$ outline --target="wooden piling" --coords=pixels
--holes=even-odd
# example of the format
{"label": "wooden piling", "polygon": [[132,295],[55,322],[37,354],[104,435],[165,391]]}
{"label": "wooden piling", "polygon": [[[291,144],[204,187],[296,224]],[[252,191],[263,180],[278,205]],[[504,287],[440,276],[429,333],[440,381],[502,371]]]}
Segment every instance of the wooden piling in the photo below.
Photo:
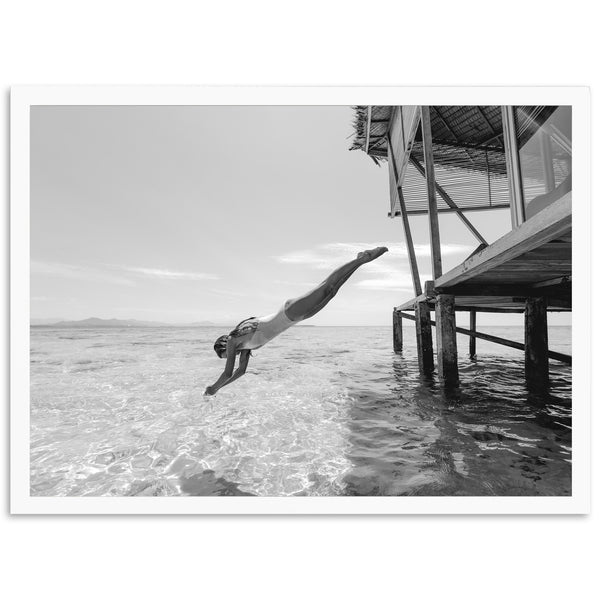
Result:
{"label": "wooden piling", "polygon": [[454,296],[445,294],[439,294],[436,298],[435,310],[436,312],[436,334],[437,356],[438,375],[442,384],[448,386],[452,386],[458,384],[458,369]]}
{"label": "wooden piling", "polygon": [[[465,335],[470,336],[490,342],[524,351],[525,345],[522,343],[479,332],[472,332],[471,330],[456,326],[456,332]],[[572,356],[554,351],[548,349],[548,357],[566,364],[572,364]],[[415,316],[405,312],[399,311],[403,319],[416,320]],[[432,326],[437,326],[436,321],[432,320],[430,322]],[[479,308],[480,312],[483,309]]]}
{"label": "wooden piling", "polygon": [[394,310],[393,313],[393,344],[394,352],[398,354],[402,352],[403,348],[403,337],[402,322],[402,318],[399,312]]}
{"label": "wooden piling", "polygon": [[[476,354],[476,337],[474,336],[470,336],[469,345],[469,355],[471,359],[475,358]],[[470,313],[470,331],[475,332],[476,330],[476,311],[473,309]]]}
{"label": "wooden piling", "polygon": [[545,297],[531,297],[526,299],[525,306],[525,372],[528,383],[543,385],[547,383],[549,377],[548,346],[547,315],[547,302]]}
{"label": "wooden piling", "polygon": [[431,327],[430,311],[426,302],[415,302],[415,315],[417,350],[419,365],[421,374],[428,375],[432,373],[434,369],[433,346]]}

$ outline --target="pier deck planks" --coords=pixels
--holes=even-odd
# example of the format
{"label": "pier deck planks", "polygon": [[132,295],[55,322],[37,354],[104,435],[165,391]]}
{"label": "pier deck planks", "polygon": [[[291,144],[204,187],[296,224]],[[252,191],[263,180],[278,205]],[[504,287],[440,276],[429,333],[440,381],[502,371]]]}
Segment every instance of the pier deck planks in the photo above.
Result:
{"label": "pier deck planks", "polygon": [[570,277],[572,272],[571,217],[571,192],[530,218],[522,225],[475,254],[453,269],[437,278],[428,292],[399,305],[396,310],[413,310],[416,301],[427,301],[433,309],[434,294],[440,293],[455,295],[456,310],[482,309],[488,311],[525,310],[525,297],[541,295],[539,288],[545,282],[554,283],[544,289],[550,311],[567,311],[571,309],[571,284]]}

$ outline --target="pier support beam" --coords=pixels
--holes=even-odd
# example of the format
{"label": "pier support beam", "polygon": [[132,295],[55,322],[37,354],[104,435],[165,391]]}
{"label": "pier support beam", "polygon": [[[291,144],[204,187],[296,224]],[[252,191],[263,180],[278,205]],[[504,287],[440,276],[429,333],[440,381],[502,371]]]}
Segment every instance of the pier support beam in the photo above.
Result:
{"label": "pier support beam", "polygon": [[436,297],[436,336],[438,373],[441,383],[447,386],[455,386],[458,382],[458,368],[456,334],[455,309],[454,295],[441,294]]}
{"label": "pier support beam", "polygon": [[[476,355],[476,336],[470,336],[469,345],[469,355],[471,359],[474,359]],[[473,309],[470,313],[470,331],[475,332],[476,330],[476,311]]]}
{"label": "pier support beam", "polygon": [[526,299],[525,308],[525,371],[527,382],[536,386],[543,386],[547,384],[549,377],[547,315],[547,302],[545,297],[532,297]]}
{"label": "pier support beam", "polygon": [[393,344],[394,352],[398,354],[402,352],[403,348],[403,339],[402,318],[399,312],[394,310],[393,313]]}
{"label": "pier support beam", "polygon": [[428,210],[430,238],[432,269],[433,278],[436,279],[442,275],[442,265],[440,237],[434,167],[433,158],[433,147],[431,127],[430,106],[421,106],[421,124],[423,153],[428,202]]}
{"label": "pier support beam", "polygon": [[514,229],[524,223],[525,219],[525,205],[522,182],[519,152],[518,148],[517,129],[513,106],[501,106],[503,133],[509,189],[510,189],[510,207],[512,226]]}
{"label": "pier support beam", "polygon": [[433,350],[433,346],[431,328],[430,310],[426,302],[416,302],[415,307],[415,318],[418,361],[421,374],[428,375],[432,373],[434,369]]}

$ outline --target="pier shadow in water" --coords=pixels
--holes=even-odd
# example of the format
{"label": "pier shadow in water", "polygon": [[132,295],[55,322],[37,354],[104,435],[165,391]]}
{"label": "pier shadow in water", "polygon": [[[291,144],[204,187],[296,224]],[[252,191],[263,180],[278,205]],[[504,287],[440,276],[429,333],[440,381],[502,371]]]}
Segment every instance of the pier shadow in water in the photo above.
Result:
{"label": "pier shadow in water", "polygon": [[460,371],[460,386],[452,388],[441,387],[435,377],[421,377],[411,360],[395,355],[387,365],[377,365],[380,374],[386,370],[392,382],[387,392],[366,385],[349,390],[355,401],[349,425],[351,448],[347,454],[354,466],[344,478],[347,495],[438,495],[500,496],[571,495],[571,430],[570,373],[559,367],[551,374],[551,386],[530,390],[525,381],[521,362],[501,357],[468,362]]}

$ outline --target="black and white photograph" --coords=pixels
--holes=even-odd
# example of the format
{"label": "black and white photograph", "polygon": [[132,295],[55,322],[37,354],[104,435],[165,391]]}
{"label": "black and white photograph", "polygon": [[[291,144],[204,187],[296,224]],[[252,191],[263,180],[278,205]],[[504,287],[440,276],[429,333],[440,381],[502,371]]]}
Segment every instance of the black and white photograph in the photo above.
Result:
{"label": "black and white photograph", "polygon": [[0,41],[4,82],[4,266],[5,500],[1,547],[4,597],[70,600],[197,598],[281,600],[507,600],[578,600],[598,597],[599,528],[597,371],[600,336],[596,182],[600,136],[597,20],[590,3],[505,2],[277,2],[129,1],[23,0],[3,4]]}
{"label": "black and white photograph", "polygon": [[30,223],[28,496],[31,500],[166,498],[220,498],[219,511],[253,511],[250,498],[297,499],[309,513],[312,497],[344,499],[346,510],[370,511],[357,498],[387,498],[387,510],[403,513],[409,502],[457,498],[513,501],[573,497],[573,306],[573,210],[587,211],[585,194],[578,195],[573,119],[589,117],[578,103],[512,103],[442,103],[416,104],[398,94],[394,104],[210,104],[33,102],[28,106]]}

